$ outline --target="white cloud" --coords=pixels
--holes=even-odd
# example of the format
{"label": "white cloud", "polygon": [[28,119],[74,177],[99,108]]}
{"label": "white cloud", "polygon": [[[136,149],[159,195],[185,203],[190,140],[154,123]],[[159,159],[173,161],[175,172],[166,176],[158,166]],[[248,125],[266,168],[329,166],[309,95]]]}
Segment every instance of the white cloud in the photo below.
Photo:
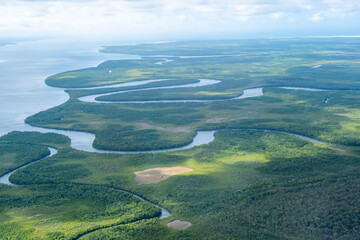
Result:
{"label": "white cloud", "polygon": [[282,12],[275,12],[270,15],[271,17],[272,18],[276,20],[281,19],[283,17],[284,13]]}
{"label": "white cloud", "polygon": [[319,22],[324,19],[323,14],[324,16],[324,12],[320,11],[320,12],[313,14],[310,19],[314,22],[316,23]]}
{"label": "white cloud", "polygon": [[[40,0],[1,0],[0,5],[0,34],[5,35],[39,36],[52,35],[72,35],[128,37],[135,36],[160,36],[180,34],[179,30],[186,34],[197,33],[214,33],[227,31],[250,32],[255,27],[261,32],[275,27],[294,28],[294,23],[305,26],[311,22],[324,23],[329,20],[354,21],[359,19],[360,1],[356,0],[224,0],[120,0],[80,0],[66,1],[54,0],[50,1]],[[279,26],[273,26],[275,21],[279,22]],[[289,19],[283,23],[278,19]]]}

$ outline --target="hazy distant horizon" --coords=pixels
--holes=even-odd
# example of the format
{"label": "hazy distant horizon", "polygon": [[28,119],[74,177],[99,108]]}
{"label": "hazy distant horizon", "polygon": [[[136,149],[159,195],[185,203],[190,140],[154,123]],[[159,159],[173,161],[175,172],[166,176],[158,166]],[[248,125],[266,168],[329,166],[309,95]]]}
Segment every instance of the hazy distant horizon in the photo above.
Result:
{"label": "hazy distant horizon", "polygon": [[[98,43],[98,51],[104,46],[115,46],[128,45],[151,44],[158,44],[170,42],[181,42],[204,41],[225,41],[248,40],[255,39],[253,40],[270,39],[306,39],[339,38],[360,38],[360,35],[341,35],[327,36],[313,36],[291,37],[260,37],[229,38],[228,39],[222,38],[185,38],[173,40],[167,39],[141,39],[137,40],[115,39],[82,39],[71,37],[73,36],[61,37],[53,36],[37,38],[22,38],[18,37],[6,38],[0,37],[0,47],[7,45],[11,45],[23,42],[40,41],[52,42],[57,43],[55,42],[72,43],[78,43],[87,42],[95,44]],[[0,63],[4,61],[0,60]]]}

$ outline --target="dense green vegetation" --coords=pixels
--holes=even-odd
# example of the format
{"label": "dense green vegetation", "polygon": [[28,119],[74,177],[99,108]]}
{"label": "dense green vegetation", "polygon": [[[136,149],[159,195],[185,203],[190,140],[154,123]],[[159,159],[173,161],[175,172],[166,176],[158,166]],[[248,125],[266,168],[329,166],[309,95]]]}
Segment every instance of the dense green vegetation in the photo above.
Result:
{"label": "dense green vegetation", "polygon": [[60,148],[64,145],[66,145],[70,144],[70,140],[68,137],[58,134],[53,133],[49,133],[29,132],[25,132],[13,131],[9,133],[0,137],[0,143],[15,144],[30,144],[33,146],[39,145],[46,146],[50,146],[58,148]]}
{"label": "dense green vegetation", "polygon": [[[21,186],[12,187],[0,184],[0,239],[76,239],[86,233],[95,230],[159,216],[160,210],[148,203],[141,201],[127,193],[110,187],[95,185],[73,184],[71,180],[90,175],[90,171],[80,164],[76,163],[57,164],[57,160],[62,161],[73,158],[86,158],[86,154],[75,152],[69,148],[69,139],[61,135],[50,133],[44,134],[33,132],[12,132],[0,138],[0,152],[1,160],[9,162],[13,169],[31,161],[41,160],[14,173],[9,180]],[[44,144],[59,148],[59,153],[50,158],[43,158],[49,154]],[[32,174],[33,170],[38,174]],[[1,169],[3,172],[8,169]]]}
{"label": "dense green vegetation", "polygon": [[142,219],[152,218],[159,215],[159,210],[147,203],[142,202],[133,197],[128,194],[120,192],[110,188],[106,188],[98,186],[88,186],[71,184],[67,185],[56,184],[58,185],[42,185],[22,187],[15,189],[1,186],[0,203],[1,217],[0,230],[0,237],[3,239],[7,237],[14,239],[76,239],[83,234],[91,231],[95,229],[132,222]]}
{"label": "dense green vegetation", "polygon": [[25,133],[14,131],[5,135],[0,138],[0,176],[17,168],[28,163],[41,159],[50,154],[49,149],[45,146],[58,146],[62,144],[69,144],[69,139],[64,136],[50,133],[46,134],[42,134],[34,132],[27,132]]}
{"label": "dense green vegetation", "polygon": [[[309,92],[270,88],[276,86],[290,86],[332,89],[359,89],[357,78],[360,73],[359,61],[353,54],[360,46],[354,39],[291,39],[287,40],[229,41],[213,42],[206,44],[202,42],[167,43],[158,45],[142,45],[105,48],[105,52],[138,53],[153,55],[198,55],[228,55],[224,57],[196,58],[172,58],[173,61],[158,65],[159,58],[146,58],[142,60],[118,61],[108,61],[95,68],[72,71],[51,76],[46,81],[50,86],[73,87],[100,85],[137,80],[166,78],[185,79],[194,79],[205,78],[221,80],[221,83],[199,88],[185,88],[130,92],[103,96],[99,100],[113,101],[177,99],[227,99],[241,95],[244,89],[253,87],[266,86],[264,96],[253,99],[233,101],[203,103],[131,104],[95,104],[78,102],[76,98],[80,96],[109,92],[109,88],[89,90],[69,90],[70,101],[56,108],[35,115],[27,119],[28,123],[39,126],[92,132],[96,134],[95,146],[103,149],[120,150],[141,150],[160,149],[187,144],[196,130],[203,129],[232,128],[262,128],[293,132],[327,141],[350,145],[359,145],[359,137],[356,126],[357,116],[356,104],[357,92]],[[185,125],[187,131],[160,131],[159,128],[171,128]],[[164,81],[145,86],[163,86],[170,83]],[[112,90],[138,90],[141,86]],[[143,129],[143,122],[152,125],[152,129]],[[216,122],[216,118],[223,119]],[[143,141],[145,137],[150,141]],[[118,130],[111,131],[112,127]]]}
{"label": "dense green vegetation", "polygon": [[[115,104],[96,104],[80,102],[76,100],[71,100],[64,104],[44,112],[39,113],[27,119],[28,123],[39,126],[86,131],[96,133],[95,145],[104,149],[131,150],[159,149],[174,146],[184,145],[192,139],[195,130],[203,129],[240,128],[253,128],[268,129],[291,132],[321,140],[347,145],[359,146],[360,141],[358,117],[360,113],[357,109],[359,97],[357,91],[341,92],[310,92],[272,88],[268,88],[264,90],[264,96],[242,100],[238,100],[202,103]],[[167,128],[184,127],[184,131],[164,131],[154,128],[159,126]],[[142,129],[140,124],[144,122],[153,125],[154,129]],[[149,141],[139,141],[147,137]],[[220,117],[221,122],[215,120]],[[328,98],[328,103],[323,102]]]}
{"label": "dense green vegetation", "polygon": [[[111,189],[96,184],[118,188],[123,188],[139,194],[169,209],[173,216],[163,220],[145,220],[93,232],[84,239],[156,239],[182,239],[186,237],[190,239],[218,238],[241,239],[318,238],[322,239],[333,238],[355,239],[358,234],[359,218],[359,201],[358,176],[360,168],[359,158],[354,151],[348,148],[348,153],[342,153],[326,145],[312,143],[287,134],[252,130],[224,130],[216,132],[216,140],[212,143],[184,151],[169,153],[130,155],[94,154],[65,149],[49,159],[45,159],[15,174],[14,180],[22,179],[21,184],[28,185],[52,199],[60,196],[50,194],[44,190],[46,183],[59,183],[51,190],[64,192],[65,187],[72,193],[66,193],[66,198],[73,199],[73,204],[86,198],[80,189],[85,188],[93,200],[92,190],[97,192],[101,196],[104,190],[111,198]],[[192,172],[172,177],[161,183],[150,185],[140,185],[135,182],[133,172],[158,166],[185,166],[195,170]],[[74,213],[82,222],[82,231],[76,231],[69,228],[59,231],[66,235],[86,231],[91,224],[82,216],[92,216],[98,228],[106,216],[97,215],[109,201],[100,198],[101,204],[95,209],[82,208]],[[182,219],[192,222],[193,226],[185,231],[169,229],[164,225],[174,219]],[[77,226],[71,216],[53,225],[43,226],[42,231],[52,231],[62,225]],[[67,216],[72,207],[60,197],[57,201],[62,212],[62,216]],[[70,175],[77,173],[76,177],[69,177],[69,169],[75,169]],[[80,185],[76,183],[88,183],[96,185]],[[129,214],[134,211],[129,205]],[[56,165],[56,174],[49,174],[54,171]]]}
{"label": "dense green vegetation", "polygon": [[[85,239],[358,239],[360,235],[360,107],[359,86],[360,61],[356,55],[360,46],[356,39],[287,39],[199,42],[183,42],[113,47],[104,47],[103,52],[126,53],[146,55],[171,55],[172,62],[157,64],[159,57],[125,61],[108,61],[95,68],[71,71],[50,76],[46,81],[50,86],[65,87],[80,87],[99,86],[138,80],[161,79],[174,79],[133,87],[66,90],[71,97],[66,103],[26,118],[26,122],[35,126],[91,132],[96,135],[94,146],[101,149],[122,150],[144,150],[161,149],[185,145],[190,142],[198,130],[217,130],[214,141],[188,150],[150,154],[101,154],[84,152],[70,148],[68,139],[62,135],[13,132],[0,138],[0,170],[4,172],[22,164],[39,159],[48,153],[46,146],[57,147],[58,153],[50,158],[46,158],[16,172],[10,179],[19,187],[0,186],[0,238],[27,239],[76,239],[81,236]],[[191,168],[195,171],[174,176],[155,184],[138,184],[134,179],[134,172],[152,168],[175,166]],[[210,99],[229,98],[241,95],[244,89],[263,86],[264,96],[245,99],[191,103],[171,103],[121,104],[110,102],[118,100],[189,99]],[[181,88],[141,91],[142,88],[170,86],[195,82],[202,78],[221,80],[219,84],[189,89]],[[78,101],[77,97],[137,89],[133,92],[114,94],[99,98],[111,103],[90,103]],[[133,192],[169,210],[172,216],[159,220],[160,210],[149,203],[143,202],[123,190]],[[165,225],[175,219],[189,221],[193,225],[185,230],[175,230]],[[288,86],[352,91],[301,91],[278,88]],[[308,136],[331,144],[314,143],[283,132]],[[227,55],[208,58],[179,58],[192,55]]]}
{"label": "dense green vegetation", "polygon": [[38,146],[25,145],[15,144],[0,143],[0,154],[1,152],[0,159],[0,176],[18,167],[30,162],[35,161],[44,157],[48,155],[49,151],[46,147]]}

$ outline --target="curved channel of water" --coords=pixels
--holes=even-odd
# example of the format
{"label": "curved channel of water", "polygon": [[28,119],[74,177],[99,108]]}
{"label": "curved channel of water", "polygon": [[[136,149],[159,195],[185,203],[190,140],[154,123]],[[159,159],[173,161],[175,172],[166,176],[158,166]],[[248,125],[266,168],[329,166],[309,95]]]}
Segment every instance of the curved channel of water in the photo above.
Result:
{"label": "curved channel of water", "polygon": [[11,175],[17,171],[30,165],[34,163],[43,159],[48,158],[56,154],[57,152],[57,150],[53,148],[49,147],[48,147],[50,154],[43,158],[39,159],[36,161],[31,162],[27,164],[17,168],[14,170],[0,177],[0,183],[8,185],[11,185],[16,186],[16,184],[11,183],[11,181],[9,179]]}
{"label": "curved channel of water", "polygon": [[336,90],[332,90],[322,89],[312,88],[296,87],[279,87],[277,88],[292,90],[296,90],[309,91],[313,92],[322,91],[338,91]]}
{"label": "curved channel of water", "polygon": [[[56,148],[48,147],[50,154],[45,157],[29,163],[15,169],[8,173],[7,173],[0,177],[0,183],[3,184],[14,186],[18,186],[17,185],[11,182],[10,179],[11,175],[12,175],[19,170],[24,168],[34,163],[39,161],[50,157],[56,154],[57,152]],[[116,190],[124,192],[130,194],[135,197],[141,200],[142,201],[149,203],[158,208],[161,209],[161,213],[160,218],[165,218],[170,216],[171,215],[169,211],[164,208],[145,199],[140,196],[128,191],[122,189],[114,188]]]}
{"label": "curved channel of water", "polygon": [[97,149],[93,147],[93,143],[95,139],[95,134],[86,132],[75,131],[69,130],[65,130],[49,129],[38,127],[29,127],[31,130],[43,133],[55,133],[64,135],[70,138],[71,142],[71,147],[78,150],[83,151],[95,153],[102,153],[125,154],[151,153],[167,152],[182,150],[190,149],[190,148],[204,144],[207,144],[214,140],[214,135],[215,131],[198,131],[190,144],[180,147],[165,149],[158,150],[138,151],[123,151],[101,150]]}
{"label": "curved channel of water", "polygon": [[159,218],[161,219],[166,218],[172,215],[171,214],[169,211],[162,207],[147,200],[140,196],[128,191],[122,189],[114,188],[113,189],[117,190],[130,194],[135,197],[141,200],[141,201],[149,203],[158,208],[161,209],[161,214]]}
{"label": "curved channel of water", "polygon": [[104,153],[123,154],[131,154],[148,153],[152,153],[169,152],[183,150],[189,149],[200,145],[207,144],[211,142],[215,139],[214,134],[217,131],[198,131],[190,144],[186,145],[182,147],[173,148],[158,150],[138,151],[120,151],[102,150],[96,149],[92,147],[91,148],[90,152]]}
{"label": "curved channel of water", "polygon": [[237,97],[225,99],[201,100],[196,99],[178,100],[159,100],[137,101],[107,101],[97,100],[98,97],[129,92],[145,91],[150,90],[166,89],[183,88],[201,87],[216,84],[222,82],[218,80],[204,79],[199,79],[199,83],[195,83],[180,85],[159,87],[140,89],[121,91],[112,92],[108,93],[90,95],[78,98],[81,102],[98,103],[135,103],[139,104],[152,103],[176,103],[199,102],[209,102],[224,101],[242,99],[260,96],[264,95],[263,94],[262,88],[245,89],[242,95]]}
{"label": "curved channel of water", "polygon": [[[148,153],[152,153],[183,150],[203,144],[207,144],[214,140],[214,131],[198,131],[191,144],[181,147],[169,149],[146,151],[122,151],[100,150],[93,147],[92,144],[95,139],[95,135],[91,133],[68,130],[49,129],[37,127],[30,127],[30,129],[44,133],[51,132],[68,136],[71,140],[71,146],[75,149],[90,152],[104,153],[127,154]],[[263,95],[263,88],[245,89],[242,95],[231,99],[215,100],[170,100],[148,101],[136,101],[118,102],[98,101],[94,99],[97,97],[116,93],[120,93],[132,91],[138,91],[160,89],[188,87],[195,87],[206,86],[219,83],[221,81],[206,79],[200,79],[198,83],[180,85],[164,87],[148,88],[125,91],[111,92],[111,93],[91,95],[79,98],[79,100],[89,102],[119,103],[147,103],[184,102],[203,102],[222,101],[229,100],[244,99]],[[146,84],[157,81],[163,81],[169,79],[159,79],[155,80],[147,80],[130,83],[124,83],[107,86],[107,88],[116,87],[137,86]],[[297,87],[277,87],[280,88],[292,90],[315,91],[328,91],[324,89],[305,88]],[[100,88],[98,87],[94,87],[89,89]],[[337,90],[328,90],[332,92]],[[304,135],[300,137],[306,138]],[[294,136],[300,136],[295,134]]]}
{"label": "curved channel of water", "polygon": [[[49,88],[43,84],[43,78],[56,72],[63,71],[69,68],[84,67],[75,65],[80,62],[85,65],[90,65],[99,60],[107,60],[109,55],[96,53],[91,50],[91,64],[85,62],[90,58],[89,53],[85,51],[78,55],[73,56],[74,49],[68,52],[61,51],[48,53],[49,49],[53,51],[53,45],[47,45],[40,41],[37,43],[24,43],[17,45],[15,50],[12,48],[1,48],[0,54],[7,59],[0,65],[0,77],[9,81],[3,81],[4,102],[7,112],[1,116],[8,116],[8,118],[0,120],[8,125],[4,130],[3,128],[1,134],[9,132],[10,130],[37,131],[45,133],[50,132],[62,134],[68,136],[71,140],[71,146],[76,149],[90,152],[123,154],[152,153],[182,150],[209,143],[214,140],[214,135],[215,131],[199,131],[194,138],[192,143],[183,147],[169,149],[150,151],[109,151],[99,150],[91,147],[96,135],[90,133],[64,130],[48,129],[23,125],[23,119],[28,116],[40,111],[61,103],[67,99],[62,89],[56,88]],[[263,95],[263,88],[245,89],[241,96],[230,99],[208,100],[177,100],[155,101],[140,101],[118,102],[121,103],[135,103],[200,102],[220,101],[242,99],[259,96]],[[130,91],[139,91],[159,89],[165,89],[185,87],[200,87],[219,83],[219,80],[201,79],[198,83],[164,87],[153,88],[134,90]],[[156,80],[149,80],[95,87],[80,89],[91,89],[136,86],[154,82],[167,80],[169,79],[158,79]],[[169,211],[133,193],[124,190],[118,189],[142,200],[148,202],[161,209],[162,213],[160,218],[164,218],[170,216]],[[0,183],[11,185],[16,185],[9,181],[10,176],[15,172],[22,168],[29,166],[33,162],[16,169],[0,177]],[[78,98],[82,101],[91,102],[104,102],[95,100],[96,97],[104,96],[110,94],[125,92],[129,91],[120,91],[104,94],[94,95]],[[8,98],[14,96],[8,96],[8,94],[13,92],[17,93],[16,98],[22,103],[14,102],[17,107],[9,107]],[[111,58],[130,59],[140,59],[140,56],[133,56],[129,55],[123,56],[112,55]],[[321,89],[299,88],[283,87],[287,89],[313,91],[327,91]],[[286,133],[288,134],[314,142],[325,143],[307,137],[290,133]],[[38,98],[39,94],[33,90],[39,88],[39,84],[43,86],[40,93],[43,98]],[[55,154],[58,150],[48,147],[51,153],[46,158]],[[28,93],[35,93],[31,96],[37,101],[29,101]],[[156,63],[162,65],[170,60],[166,60],[163,62]],[[23,92],[18,90],[19,86],[23,86]],[[23,103],[36,103],[29,106]],[[20,97],[24,97],[27,101],[22,101]],[[49,103],[48,99],[56,99]],[[198,57],[213,57],[211,56],[195,56]],[[13,114],[11,109],[16,110]],[[62,69],[58,69],[60,64]],[[43,104],[48,102],[48,106]],[[18,110],[19,106],[24,106]],[[39,59],[33,59],[38,56]],[[17,76],[14,81],[14,76]],[[12,91],[15,89],[19,91]]]}
{"label": "curved channel of water", "polygon": [[[108,93],[89,95],[83,97],[77,98],[81,101],[86,102],[107,103],[121,103],[123,102],[109,101],[100,101],[96,100],[96,98],[109,95],[130,92],[144,91],[153,90],[164,89],[185,88],[189,88],[207,86],[215,84],[222,82],[217,80],[203,79],[199,79],[199,81],[200,82],[187,84],[170,86],[159,87],[147,88],[130,90],[120,91],[116,91]],[[163,80],[158,80],[142,81],[138,81],[138,82],[137,86],[146,84],[157,81],[171,80],[169,79],[165,79]],[[127,83],[122,83],[124,84],[116,84],[118,88],[119,87],[125,87],[130,85],[124,85]],[[149,101],[144,101],[144,103],[147,102],[151,102]],[[131,101],[130,101],[126,103],[131,103]],[[161,102],[166,102],[164,101],[158,101]],[[108,86],[104,86],[106,87],[105,90]]]}

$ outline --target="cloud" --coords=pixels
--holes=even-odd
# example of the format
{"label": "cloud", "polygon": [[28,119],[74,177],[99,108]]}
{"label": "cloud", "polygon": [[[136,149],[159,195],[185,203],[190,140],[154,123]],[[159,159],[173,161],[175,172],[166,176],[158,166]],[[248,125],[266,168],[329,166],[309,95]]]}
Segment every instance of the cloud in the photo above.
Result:
{"label": "cloud", "polygon": [[324,12],[323,11],[319,11],[321,12],[316,13],[311,16],[311,20],[316,23],[317,22],[319,22],[324,19],[323,14],[324,16]]}
{"label": "cloud", "polygon": [[[108,36],[123,38],[124,37],[136,37],[177,36],[183,34],[216,34],[236,32],[249,33],[256,31],[270,31],[277,28],[290,29],[296,27],[305,28],[312,23],[323,24],[333,21],[343,21],[347,24],[359,22],[360,1],[356,0],[251,0],[110,0],[24,0],[1,0],[0,5],[0,33],[7,35],[39,36],[54,35],[79,35],[95,37]],[[289,19],[281,22],[280,19]]]}
{"label": "cloud", "polygon": [[275,19],[276,20],[281,19],[283,17],[284,13],[282,12],[275,12],[271,14],[271,18]]}

